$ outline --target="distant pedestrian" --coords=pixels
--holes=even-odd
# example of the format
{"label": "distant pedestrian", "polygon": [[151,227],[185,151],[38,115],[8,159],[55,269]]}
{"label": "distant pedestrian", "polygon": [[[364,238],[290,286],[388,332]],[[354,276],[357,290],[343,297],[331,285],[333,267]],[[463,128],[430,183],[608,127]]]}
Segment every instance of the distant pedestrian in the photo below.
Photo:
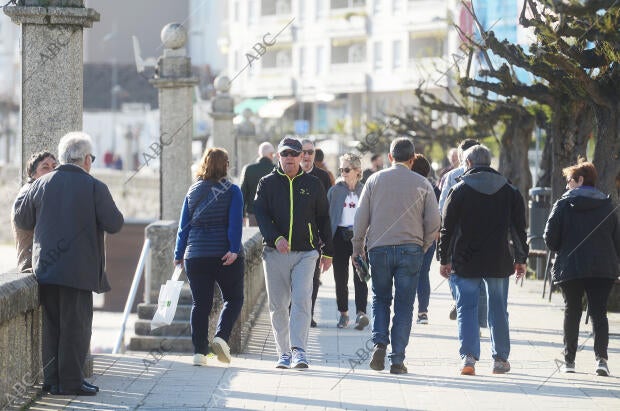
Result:
{"label": "distant pedestrian", "polygon": [[89,174],[94,159],[91,137],[81,132],[71,132],[62,137],[58,147],[60,166],[36,180],[21,201],[15,203],[15,224],[21,229],[34,231],[32,258],[33,271],[39,284],[39,297],[42,309],[42,357],[44,382],[43,389],[55,395],[96,395],[98,388],[84,380],[83,367],[90,345],[93,311],[93,292],[100,293],[109,291],[110,287],[105,270],[105,249],[104,232],[113,233],[119,232],[125,220],[116,206],[106,185]]}
{"label": "distant pedestrian", "polygon": [[[418,307],[417,324],[428,324],[428,309],[431,291],[429,275],[431,265],[436,249],[436,239],[425,253],[422,265],[420,271],[417,289]],[[430,164],[423,154],[415,154],[414,161],[412,167],[413,171],[428,179],[431,168]],[[437,200],[439,199],[440,189],[429,180],[432,186]]]}
{"label": "distant pedestrian", "polygon": [[320,168],[328,173],[330,180],[330,186],[333,186],[335,183],[335,177],[334,175],[327,167],[324,160],[324,153],[322,149],[318,148],[315,149],[315,154],[314,165],[319,168]]}
{"label": "distant pedestrian", "polygon": [[[323,186],[325,195],[332,185],[328,172],[315,165],[315,160],[316,152],[314,144],[311,140],[305,139],[300,141],[302,145],[301,163],[300,165],[304,172],[319,179]],[[311,294],[312,306],[311,310],[312,316],[311,323],[311,327],[316,327],[317,323],[314,319],[314,311],[319,288],[321,283],[320,278],[321,273],[320,264],[321,262],[320,255],[316,262],[313,279],[312,296]]]}
{"label": "distant pedestrian", "polygon": [[458,152],[458,148],[449,148],[448,152],[446,157],[449,163],[446,167],[442,168],[439,173],[440,185],[441,187],[441,181],[444,175],[455,168],[459,167],[460,163]]}
{"label": "distant pedestrian", "polygon": [[371,168],[365,169],[363,172],[361,183],[365,183],[372,174],[381,170],[384,168],[383,159],[382,154],[375,153],[371,157]]}
{"label": "distant pedestrian", "polygon": [[286,137],[279,143],[278,150],[280,157],[278,167],[259,182],[254,207],[255,213],[264,242],[263,261],[272,327],[279,359],[276,368],[309,368],[306,356],[307,342],[311,319],[311,300],[313,275],[317,259],[319,255],[318,248],[322,243],[321,271],[326,271],[331,265],[333,253],[327,197],[323,186],[320,181],[304,172],[300,166],[302,146],[299,140]]}
{"label": "distant pedestrian", "polygon": [[275,150],[272,144],[268,142],[264,142],[259,145],[258,152],[259,157],[258,162],[245,166],[242,172],[241,185],[241,191],[243,195],[244,203],[244,215],[248,220],[249,226],[257,226],[257,222],[254,214],[253,207],[256,189],[261,178],[271,172],[274,168],[274,158]]}
{"label": "distant pedestrian", "polygon": [[[14,203],[21,203],[33,182],[40,177],[54,170],[57,165],[57,161],[54,155],[46,150],[38,153],[33,154],[28,161],[27,168],[28,181],[20,190]],[[14,219],[14,208],[12,208],[11,217],[13,232],[17,250],[17,267],[20,272],[32,271],[32,251],[34,230],[23,230],[16,226]]]}
{"label": "distant pedestrian", "polygon": [[594,354],[597,362],[595,372],[601,376],[609,376],[608,359],[609,327],[607,315],[607,304],[611,290],[618,275],[618,264],[620,253],[620,223],[614,206],[610,197],[595,188],[597,181],[597,171],[592,163],[581,160],[577,164],[563,169],[563,174],[567,182],[567,191],[554,205],[545,228],[544,239],[549,249],[556,252],[557,256],[552,270],[554,283],[559,285],[563,293],[565,305],[563,329],[564,335],[564,372],[575,373],[575,359],[578,346],[579,328],[582,311],[582,299],[585,292],[588,304],[587,313],[591,318],[594,340]]}
{"label": "distant pedestrian", "polygon": [[[363,185],[360,181],[362,172],[361,167],[361,159],[356,155],[349,152],[340,157],[340,171],[342,178],[338,183],[329,190],[328,195],[332,236],[334,245],[333,269],[335,282],[337,306],[340,314],[337,328],[345,328],[349,326],[348,303],[349,296],[348,289],[350,260],[353,252],[352,244],[354,220],[362,190]],[[354,265],[353,283],[354,281],[356,314],[355,329],[362,330],[370,323],[366,314],[367,310],[368,287],[366,282],[358,276],[357,270]]]}
{"label": "distant pedestrian", "polygon": [[316,152],[314,144],[311,140],[303,139],[301,141],[302,147],[301,162],[301,166],[304,172],[313,176],[319,179],[323,186],[326,193],[332,185],[331,180],[327,171],[319,167],[315,166],[315,158]]}
{"label": "distant pedestrian", "polygon": [[227,363],[232,362],[228,343],[233,326],[241,311],[244,299],[244,260],[241,242],[243,219],[243,198],[240,189],[227,178],[229,166],[228,152],[220,148],[210,148],[205,151],[197,175],[197,180],[189,189],[184,201],[180,218],[175,251],[175,265],[184,263],[192,294],[193,304],[190,321],[194,350],[193,365],[200,366],[207,364],[209,319],[212,308],[215,282],[217,283],[223,300],[223,306],[211,346],[219,361]]}
{"label": "distant pedestrian", "polygon": [[[445,203],[439,246],[440,272],[444,278],[452,277],[456,293],[458,331],[460,346],[459,352],[462,362],[461,375],[475,375],[475,363],[480,359],[480,338],[478,321],[480,283],[485,282],[488,299],[487,313],[490,332],[494,374],[499,374],[511,371],[508,359],[510,352],[510,342],[507,306],[509,276],[514,272],[518,279],[525,275],[528,250],[525,227],[525,211],[523,199],[517,188],[510,184],[507,179],[490,167],[491,157],[490,151],[484,145],[475,145],[463,153],[467,168],[459,183],[453,187]],[[508,241],[509,237],[512,241],[512,254]]]}
{"label": "distant pedestrian", "polygon": [[[390,372],[394,374],[408,373],[404,361],[412,324],[413,308],[419,273],[425,252],[432,244],[440,225],[440,219],[433,188],[427,179],[411,171],[415,153],[413,142],[407,138],[401,137],[392,141],[389,156],[392,166],[371,175],[363,188],[354,224],[353,256],[364,258],[364,243],[368,249],[373,292],[372,307],[373,316],[372,335],[374,346],[370,367],[376,371],[384,370],[387,345],[391,343],[392,351],[389,356],[391,363]],[[390,333],[390,308],[394,299],[394,314]]]}

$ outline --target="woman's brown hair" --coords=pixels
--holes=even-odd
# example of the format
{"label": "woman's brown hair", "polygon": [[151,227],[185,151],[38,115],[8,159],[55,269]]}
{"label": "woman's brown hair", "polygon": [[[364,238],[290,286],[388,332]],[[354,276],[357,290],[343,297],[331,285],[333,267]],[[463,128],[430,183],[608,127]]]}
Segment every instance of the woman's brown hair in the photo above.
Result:
{"label": "woman's brown hair", "polygon": [[427,178],[431,169],[431,165],[425,157],[424,155],[420,154],[415,154],[414,159],[411,170]]}
{"label": "woman's brown hair", "polygon": [[227,151],[221,148],[212,147],[206,150],[202,158],[200,166],[196,175],[197,179],[218,181],[227,175],[228,161],[228,155]]}
{"label": "woman's brown hair", "polygon": [[587,162],[586,159],[580,156],[577,164],[563,169],[562,173],[565,178],[573,179],[578,182],[579,177],[583,177],[583,185],[588,186],[594,187],[597,181],[598,177],[597,172],[595,166],[591,162]]}

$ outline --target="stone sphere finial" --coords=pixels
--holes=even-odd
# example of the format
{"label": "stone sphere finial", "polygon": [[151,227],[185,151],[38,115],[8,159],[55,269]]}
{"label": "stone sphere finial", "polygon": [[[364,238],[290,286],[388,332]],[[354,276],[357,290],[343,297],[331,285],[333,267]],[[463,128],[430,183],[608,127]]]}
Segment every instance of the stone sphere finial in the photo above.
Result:
{"label": "stone sphere finial", "polygon": [[217,91],[221,93],[229,92],[230,88],[230,80],[228,76],[224,75],[220,75],[215,78],[214,82],[214,86]]}
{"label": "stone sphere finial", "polygon": [[168,23],[161,31],[160,38],[165,48],[170,49],[178,49],[186,45],[187,37],[187,32],[183,25],[179,23]]}

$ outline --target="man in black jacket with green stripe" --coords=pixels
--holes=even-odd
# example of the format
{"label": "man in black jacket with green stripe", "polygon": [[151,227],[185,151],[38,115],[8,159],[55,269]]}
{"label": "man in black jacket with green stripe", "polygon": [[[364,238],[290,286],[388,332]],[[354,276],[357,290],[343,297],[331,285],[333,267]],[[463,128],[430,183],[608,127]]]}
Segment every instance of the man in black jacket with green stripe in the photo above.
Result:
{"label": "man in black jacket with green stripe", "polygon": [[279,165],[274,171],[260,180],[254,204],[254,211],[265,245],[263,255],[265,276],[272,327],[279,357],[276,368],[309,368],[305,354],[311,318],[311,298],[313,274],[316,261],[319,256],[318,247],[322,244],[321,271],[330,269],[333,252],[328,204],[324,188],[318,179],[305,173],[300,167],[302,144],[295,138],[284,138],[277,147],[280,155]]}

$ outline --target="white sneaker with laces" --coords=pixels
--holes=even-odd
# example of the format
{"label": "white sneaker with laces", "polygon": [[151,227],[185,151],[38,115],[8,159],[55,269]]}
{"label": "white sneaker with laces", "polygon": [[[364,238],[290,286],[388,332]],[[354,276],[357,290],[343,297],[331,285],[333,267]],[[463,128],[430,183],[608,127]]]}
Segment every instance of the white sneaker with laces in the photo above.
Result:
{"label": "white sneaker with laces", "polygon": [[230,363],[231,359],[230,348],[226,341],[219,337],[215,337],[212,342],[211,347],[214,353],[219,361],[225,363]]}
{"label": "white sneaker with laces", "polygon": [[610,375],[607,363],[607,360],[600,358],[597,364],[596,373],[596,374],[600,376],[608,376]]}
{"label": "white sneaker with laces", "polygon": [[196,353],[198,354],[194,354],[193,359],[193,365],[196,366],[206,366],[207,364],[207,356],[202,354]]}

